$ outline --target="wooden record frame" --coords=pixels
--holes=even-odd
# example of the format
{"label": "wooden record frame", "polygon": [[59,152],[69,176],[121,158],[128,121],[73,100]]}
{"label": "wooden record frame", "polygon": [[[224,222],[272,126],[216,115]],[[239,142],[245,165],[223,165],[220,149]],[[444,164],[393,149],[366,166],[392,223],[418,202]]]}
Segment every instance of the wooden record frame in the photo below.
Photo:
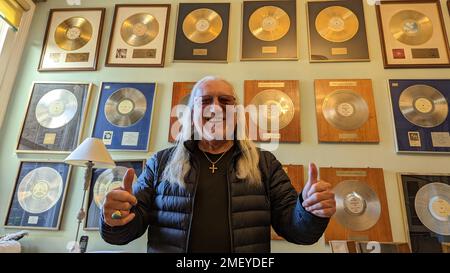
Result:
{"label": "wooden record frame", "polygon": [[[108,67],[164,67],[165,61],[166,50],[171,4],[120,4],[115,6],[115,9],[105,64]],[[158,21],[159,32],[151,41],[144,45],[138,46],[134,46],[130,45],[120,37],[120,28],[118,20],[124,21],[131,16],[139,13],[145,13],[149,14]]]}
{"label": "wooden record frame", "polygon": [[[369,79],[335,79],[325,80],[315,80],[316,111],[317,121],[318,138],[319,142],[331,142],[354,143],[379,143],[379,137],[378,126],[372,87],[372,81]],[[329,95],[337,91],[350,91],[354,92],[362,98],[367,103],[368,113],[367,119],[358,129],[344,130],[336,127],[329,123],[325,117],[323,111],[323,104],[328,95]],[[350,110],[345,111],[341,116],[345,121],[345,117],[350,114],[349,118],[355,114],[355,106],[351,103],[341,103],[345,108]],[[336,113],[339,115],[339,109],[336,109]]]}
{"label": "wooden record frame", "polygon": [[[257,132],[255,141],[261,142],[276,141],[290,143],[301,143],[300,110],[300,100],[299,81],[295,80],[246,80],[244,83],[244,103],[247,108],[251,104],[254,97],[262,92],[269,90],[269,92],[275,91],[284,93],[291,99],[294,109],[292,119],[288,125],[276,132],[272,132],[266,129],[262,128],[258,125],[256,128],[258,132]],[[255,123],[247,113],[246,115],[248,126],[255,126]],[[254,138],[254,135],[249,137]]]}
{"label": "wooden record frame", "polygon": [[193,87],[195,84],[195,82],[173,82],[172,99],[171,109],[170,122],[169,132],[168,137],[168,141],[172,143],[177,139],[172,137],[179,134],[181,124],[179,123],[177,114],[174,110],[175,105],[183,104],[188,99]]}
{"label": "wooden record frame", "polygon": [[321,179],[333,185],[333,188],[341,182],[348,180],[357,180],[368,185],[377,195],[379,199],[381,207],[381,213],[377,223],[367,230],[361,231],[354,231],[339,224],[334,215],[330,220],[330,222],[325,232],[325,240],[327,243],[332,240],[344,240],[367,241],[392,242],[393,240],[386,194],[383,169],[379,168],[320,168],[320,175]]}
{"label": "wooden record frame", "polygon": [[[241,50],[241,61],[272,60],[298,60],[297,18],[297,8],[296,1],[244,1],[242,7]],[[254,36],[251,31],[249,26],[251,15],[260,8],[271,6],[282,9],[289,17],[290,25],[288,30],[285,35],[276,40],[262,40]]]}
{"label": "wooden record frame", "polygon": [[[311,63],[324,62],[370,62],[370,57],[367,36],[364,8],[363,0],[344,1],[341,0],[337,1],[311,1],[307,2],[308,33],[309,49],[309,57]],[[323,11],[334,6],[344,8],[354,13],[358,24],[357,28],[352,37],[345,37],[345,39],[334,41],[324,38],[319,32],[316,27],[317,16]]]}
{"label": "wooden record frame", "polygon": [[[38,71],[42,72],[51,71],[93,71],[97,70],[98,62],[98,58],[101,42],[105,12],[105,8],[73,8],[68,9],[51,9],[49,15],[43,43]],[[83,45],[75,49],[70,50],[66,50],[60,47],[55,39],[56,31],[59,25],[74,17],[82,17],[90,24],[92,31],[90,40]],[[74,26],[73,30],[81,32],[80,28]],[[75,35],[81,35],[75,32]],[[67,30],[66,36],[70,29]]]}
{"label": "wooden record frame", "polygon": [[[283,165],[283,169],[287,174],[288,175],[292,185],[299,195],[300,194],[304,185],[304,166],[302,165]],[[271,240],[284,240],[284,238],[278,235],[272,228],[271,231]]]}
{"label": "wooden record frame", "polygon": [[[377,20],[382,50],[384,67],[387,69],[392,68],[446,68],[450,67],[450,49],[440,2],[439,0],[415,0],[406,2],[402,1],[380,1],[380,5],[376,5]],[[422,47],[413,46],[400,42],[392,35],[388,35],[388,24],[390,23],[385,22],[386,13],[393,13],[397,10],[403,10],[398,7],[404,6],[409,10],[418,10],[426,12],[434,13],[433,18],[429,18],[433,24],[432,26],[434,30],[428,40],[418,45]]]}
{"label": "wooden record frame", "polygon": [[[176,37],[174,55],[174,62],[211,62],[224,63],[228,62],[228,56],[230,9],[230,3],[180,3],[178,9]],[[217,24],[221,23],[221,28],[216,37],[210,37],[211,41],[200,41],[196,42],[188,38],[183,29],[184,22],[189,14],[200,9],[208,9],[213,11],[218,15],[220,20],[215,21]],[[206,31],[202,29],[198,30],[198,27],[208,27],[207,29],[215,27],[205,20],[208,24],[201,24],[202,18],[197,21],[198,26],[194,27],[198,34]],[[212,29],[209,33],[216,33],[217,29]]]}

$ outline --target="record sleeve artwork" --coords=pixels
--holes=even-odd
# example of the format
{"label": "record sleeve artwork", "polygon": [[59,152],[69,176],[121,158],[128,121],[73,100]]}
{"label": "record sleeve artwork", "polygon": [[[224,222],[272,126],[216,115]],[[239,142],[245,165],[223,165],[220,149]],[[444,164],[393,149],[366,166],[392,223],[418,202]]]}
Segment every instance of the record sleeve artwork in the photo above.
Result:
{"label": "record sleeve artwork", "polygon": [[397,149],[398,152],[419,152],[450,153],[450,125],[449,110],[450,88],[450,80],[391,80],[389,81],[395,126]]}
{"label": "record sleeve artwork", "polygon": [[243,6],[243,23],[241,60],[275,60],[279,59],[286,60],[298,60],[296,16],[296,1],[244,1]]}
{"label": "record sleeve artwork", "polygon": [[39,71],[71,71],[96,70],[101,39],[105,9],[52,9],[49,16],[39,67]]}
{"label": "record sleeve artwork", "polygon": [[335,195],[336,203],[336,213],[331,219],[328,227],[325,232],[325,241],[337,240],[373,241],[384,242],[392,242],[392,236],[386,194],[385,190],[383,170],[370,168],[366,169],[350,168],[320,168],[321,179],[325,180],[332,184]]}
{"label": "record sleeve artwork", "polygon": [[31,229],[36,228],[42,229],[57,230],[59,229],[62,211],[70,173],[70,167],[64,163],[40,162],[21,162],[13,194],[5,223],[5,227],[16,228],[22,227]]}
{"label": "record sleeve artwork", "polygon": [[193,86],[195,85],[195,82],[173,82],[172,100],[172,104],[170,120],[170,126],[169,130],[168,141],[173,143],[176,139],[176,137],[179,133],[181,129],[181,125],[179,121],[183,116],[183,111],[182,107],[176,109],[176,106],[187,106]]}
{"label": "record sleeve artwork", "polygon": [[378,143],[379,139],[377,121],[372,89],[372,84],[371,80],[315,80],[316,105],[318,134],[319,142],[355,142]]}
{"label": "record sleeve artwork", "polygon": [[108,150],[125,151],[148,151],[148,144],[150,135],[152,116],[156,87],[156,83],[114,83],[108,82],[102,84],[101,92],[92,136],[98,138],[102,139]]}
{"label": "record sleeve artwork", "polygon": [[256,110],[255,115],[250,114],[247,118],[250,137],[258,141],[274,141],[298,143],[301,141],[300,122],[300,106],[299,81],[256,81],[248,80],[244,82],[244,100],[246,108],[252,107]]}
{"label": "record sleeve artwork", "polygon": [[450,57],[448,41],[439,0],[428,0],[426,1],[411,1],[406,4],[396,1],[381,1],[380,5],[376,6],[379,28],[383,51],[384,62],[385,68],[420,67],[450,67]]}
{"label": "record sleeve artwork", "polygon": [[170,5],[116,5],[106,62],[106,66],[150,67],[163,67],[164,63],[167,33],[170,10]]}
{"label": "record sleeve artwork", "polygon": [[91,84],[78,83],[74,84],[70,83],[56,83],[35,82],[33,87],[28,104],[26,113],[16,149],[16,153],[69,153],[75,149],[80,141],[86,113],[88,106],[91,87]]}
{"label": "record sleeve artwork", "polygon": [[179,8],[177,30],[174,59],[176,61],[199,61],[226,62],[228,54],[228,39],[230,3],[180,3]]}
{"label": "record sleeve artwork", "polygon": [[364,9],[362,0],[355,0],[353,1],[330,1],[308,2],[309,41],[310,45],[310,62],[328,62],[359,61],[370,61],[369,55],[364,13]]}
{"label": "record sleeve artwork", "polygon": [[[304,185],[304,169],[303,165],[283,165],[283,169],[286,173],[288,176],[290,180],[292,185],[298,194],[300,193]],[[271,230],[271,239],[274,240],[284,240],[284,238],[280,236],[275,232],[273,228]]]}
{"label": "record sleeve artwork", "polygon": [[95,169],[92,174],[92,179],[91,179],[89,195],[87,205],[87,214],[85,224],[85,230],[97,230],[99,227],[99,221],[101,214],[101,209],[106,196],[112,190],[122,186],[123,179],[129,167],[135,169],[135,175],[133,184],[136,183],[137,179],[143,171],[145,160],[134,160],[132,161],[116,161],[116,167],[113,169]]}
{"label": "record sleeve artwork", "polygon": [[450,176],[446,175],[406,174],[399,174],[400,180],[403,191],[403,200],[405,204],[405,210],[407,218],[407,229],[411,246],[413,252],[441,252],[443,243],[450,243]]}

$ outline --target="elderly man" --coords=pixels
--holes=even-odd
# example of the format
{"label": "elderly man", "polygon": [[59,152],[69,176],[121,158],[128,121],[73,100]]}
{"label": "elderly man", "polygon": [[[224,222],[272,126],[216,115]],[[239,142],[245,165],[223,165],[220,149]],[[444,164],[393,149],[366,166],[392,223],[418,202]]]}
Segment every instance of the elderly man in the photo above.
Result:
{"label": "elderly man", "polygon": [[[101,235],[106,242],[119,245],[126,244],[138,238],[148,231],[148,252],[270,252],[270,226],[288,241],[298,244],[313,244],[322,236],[331,216],[336,212],[334,195],[330,190],[330,184],[318,179],[318,171],[314,164],[309,165],[309,178],[301,194],[297,194],[278,160],[269,152],[258,149],[251,140],[238,132],[236,121],[228,122],[224,119],[230,116],[227,109],[238,104],[236,94],[231,84],[221,78],[207,77],[196,83],[191,94],[188,105],[192,115],[185,115],[180,134],[174,147],[160,151],[150,158],[138,180],[132,187],[134,172],[131,168],[125,176],[123,187],[112,191],[105,198],[101,222]],[[235,134],[231,140],[225,136],[230,126]],[[210,115],[203,115],[205,109],[210,111]],[[203,129],[205,124],[209,124],[208,130]],[[201,137],[197,141],[194,135]]]}

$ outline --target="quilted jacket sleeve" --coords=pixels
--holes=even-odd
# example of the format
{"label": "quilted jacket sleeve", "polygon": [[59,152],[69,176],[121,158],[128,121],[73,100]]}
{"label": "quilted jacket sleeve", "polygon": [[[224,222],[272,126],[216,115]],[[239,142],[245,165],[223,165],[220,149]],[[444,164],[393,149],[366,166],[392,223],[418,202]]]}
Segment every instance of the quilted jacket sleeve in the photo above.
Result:
{"label": "quilted jacket sleeve", "polygon": [[318,241],[324,232],[329,222],[329,218],[320,218],[306,211],[302,205],[302,195],[297,193],[293,187],[289,178],[283,169],[281,163],[276,159],[274,155],[269,152],[262,152],[267,168],[267,172],[266,176],[268,180],[271,206],[271,224],[277,233],[288,241],[297,244],[312,244]]}
{"label": "quilted jacket sleeve", "polygon": [[143,235],[146,231],[149,225],[149,212],[153,202],[154,194],[153,184],[157,171],[158,159],[158,154],[156,154],[149,159],[148,159],[144,169],[137,181],[133,186],[133,193],[138,200],[138,204],[130,210],[136,215],[134,219],[126,225],[118,227],[109,227],[104,221],[103,217],[101,217],[100,229],[100,233],[103,239],[108,243],[116,245],[125,245]]}

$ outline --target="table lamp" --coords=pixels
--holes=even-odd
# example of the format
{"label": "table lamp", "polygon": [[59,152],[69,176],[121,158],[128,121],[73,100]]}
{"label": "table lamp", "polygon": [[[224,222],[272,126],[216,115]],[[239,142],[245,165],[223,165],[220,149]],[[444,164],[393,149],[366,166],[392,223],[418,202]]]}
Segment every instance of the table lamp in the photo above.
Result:
{"label": "table lamp", "polygon": [[84,210],[84,206],[86,194],[90,187],[90,183],[92,176],[92,172],[93,168],[101,168],[110,169],[115,167],[115,164],[105,146],[102,140],[95,138],[87,138],[65,159],[65,163],[69,164],[69,165],[85,167],[84,182],[84,191],[80,210],[77,217],[78,221],[78,225],[75,239],[75,243],[78,243],[78,238],[80,226],[82,222],[86,215]]}

